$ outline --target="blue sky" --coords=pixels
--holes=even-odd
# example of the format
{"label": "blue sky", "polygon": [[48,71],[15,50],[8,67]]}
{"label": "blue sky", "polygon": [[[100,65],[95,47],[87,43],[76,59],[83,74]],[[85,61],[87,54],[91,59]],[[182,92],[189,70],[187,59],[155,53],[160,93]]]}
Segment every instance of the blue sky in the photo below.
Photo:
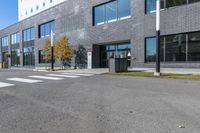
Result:
{"label": "blue sky", "polygon": [[0,29],[4,28],[17,22],[18,20],[18,0],[1,0],[0,9]]}

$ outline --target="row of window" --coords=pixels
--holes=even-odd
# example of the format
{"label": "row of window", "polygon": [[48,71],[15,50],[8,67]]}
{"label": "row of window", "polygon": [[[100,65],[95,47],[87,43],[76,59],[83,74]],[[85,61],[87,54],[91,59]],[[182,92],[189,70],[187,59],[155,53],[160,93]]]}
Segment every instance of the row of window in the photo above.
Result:
{"label": "row of window", "polygon": [[[42,5],[44,8],[46,5],[46,3],[44,1]],[[37,5],[36,8],[36,10],[39,10],[39,5]],[[31,8],[30,11],[30,13],[33,13],[33,8]],[[28,15],[28,11],[27,12],[26,10],[25,15]],[[50,3],[54,2],[52,1],[54,0],[49,0]]]}
{"label": "row of window", "polygon": [[[196,2],[200,2],[200,0],[159,0],[162,2],[160,3],[161,9],[172,7],[177,6],[188,4],[190,4]],[[156,0],[147,0],[145,1],[146,5],[145,3],[146,7],[145,5],[146,9],[146,13],[150,13],[155,12],[156,8]]]}
{"label": "row of window", "polygon": [[[196,32],[194,33],[180,34],[167,36],[163,36],[161,39],[161,47],[160,51],[161,55],[160,57],[162,62],[185,62],[200,61],[200,32]],[[146,38],[146,62],[155,62],[156,60],[156,38],[154,37],[150,38]]]}
{"label": "row of window", "polygon": [[[54,21],[50,21],[50,22],[43,24],[39,25],[39,38],[42,38],[50,36],[52,30],[54,33],[55,29],[55,23]],[[23,40],[22,38],[23,42],[25,42],[30,41],[35,39],[35,31],[34,27],[33,27],[23,30]],[[20,34],[21,33],[17,32],[11,35],[11,44],[15,44],[20,43]],[[1,38],[1,43],[2,47],[8,46],[9,44],[9,36],[6,36]]]}
{"label": "row of window", "polygon": [[94,7],[94,15],[93,13],[94,17],[94,25],[100,25],[106,23],[113,22],[119,20],[126,19],[124,18],[129,18],[131,15],[131,0],[114,0],[112,1],[107,3]]}

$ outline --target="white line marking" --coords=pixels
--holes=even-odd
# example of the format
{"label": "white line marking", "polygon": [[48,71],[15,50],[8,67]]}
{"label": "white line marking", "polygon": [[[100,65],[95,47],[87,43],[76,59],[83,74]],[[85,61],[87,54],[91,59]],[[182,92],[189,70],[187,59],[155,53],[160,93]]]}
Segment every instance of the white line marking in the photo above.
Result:
{"label": "white line marking", "polygon": [[4,83],[5,82],[0,82],[0,88],[12,86],[14,86],[14,84]]}
{"label": "white line marking", "polygon": [[41,80],[36,80],[32,79],[18,78],[8,78],[7,80],[20,82],[29,83],[33,83],[44,82]]}
{"label": "white line marking", "polygon": [[65,78],[52,77],[47,76],[43,76],[33,75],[34,76],[30,76],[28,77],[41,79],[56,80],[61,80]]}
{"label": "white line marking", "polygon": [[67,75],[71,75],[84,76],[93,76],[95,74],[89,74],[77,73],[61,73]]}
{"label": "white line marking", "polygon": [[46,74],[49,76],[61,77],[68,78],[79,78],[81,76],[70,75],[66,75],[54,74]]}

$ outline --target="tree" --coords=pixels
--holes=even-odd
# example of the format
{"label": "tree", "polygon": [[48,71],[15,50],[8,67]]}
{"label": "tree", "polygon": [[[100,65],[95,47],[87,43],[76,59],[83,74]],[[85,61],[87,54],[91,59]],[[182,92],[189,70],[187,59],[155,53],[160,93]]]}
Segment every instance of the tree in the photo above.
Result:
{"label": "tree", "polygon": [[[50,39],[48,39],[45,41],[45,45],[43,50],[45,51],[46,54],[46,56],[44,56],[44,59],[46,62],[50,62],[51,61],[51,42]],[[56,55],[54,54],[54,55]],[[55,52],[54,52],[55,53]]]}
{"label": "tree", "polygon": [[69,45],[70,45],[69,43],[69,39],[65,36],[63,37],[62,37],[56,42],[55,49],[55,57],[56,59],[61,61],[64,67],[65,66],[67,65],[70,66],[69,64],[70,64],[72,58],[74,54],[72,53],[74,53],[73,49],[71,49]]}

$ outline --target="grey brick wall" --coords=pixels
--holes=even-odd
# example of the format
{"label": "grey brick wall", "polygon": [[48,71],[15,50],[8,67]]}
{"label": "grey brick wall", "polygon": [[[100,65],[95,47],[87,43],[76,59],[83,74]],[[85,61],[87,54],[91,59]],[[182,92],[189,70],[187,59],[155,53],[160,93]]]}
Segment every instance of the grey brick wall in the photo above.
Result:
{"label": "grey brick wall", "polygon": [[[64,35],[67,35],[70,41],[70,44],[75,48],[79,45],[83,45],[87,48],[91,48],[93,44],[104,44],[113,42],[117,42],[130,41],[132,45],[132,55],[134,59],[132,61],[132,67],[153,67],[155,64],[145,64],[144,61],[144,45],[145,47],[144,40],[145,37],[155,36],[155,13],[149,14],[145,14],[145,4],[144,0],[132,0],[131,7],[131,18],[124,20],[107,24],[96,26],[92,26],[92,7],[99,4],[109,1],[110,0],[69,0],[65,2],[41,13],[10,26],[0,31],[0,38],[6,35],[10,35],[15,32],[20,31],[21,37],[20,48],[22,52],[22,30],[34,26],[35,28],[35,34],[36,38],[34,42],[35,47],[36,67],[41,66],[38,62],[38,50],[42,49],[44,44],[45,39],[38,39],[38,25],[47,22],[51,20],[55,20],[56,32],[55,30],[56,39]],[[166,9],[161,12],[161,34],[164,35],[180,33],[185,32],[200,31],[200,2],[192,4],[174,7]],[[199,63],[165,63],[161,65],[164,67],[200,67]],[[21,66],[23,65],[22,63],[23,57],[21,52]]]}

